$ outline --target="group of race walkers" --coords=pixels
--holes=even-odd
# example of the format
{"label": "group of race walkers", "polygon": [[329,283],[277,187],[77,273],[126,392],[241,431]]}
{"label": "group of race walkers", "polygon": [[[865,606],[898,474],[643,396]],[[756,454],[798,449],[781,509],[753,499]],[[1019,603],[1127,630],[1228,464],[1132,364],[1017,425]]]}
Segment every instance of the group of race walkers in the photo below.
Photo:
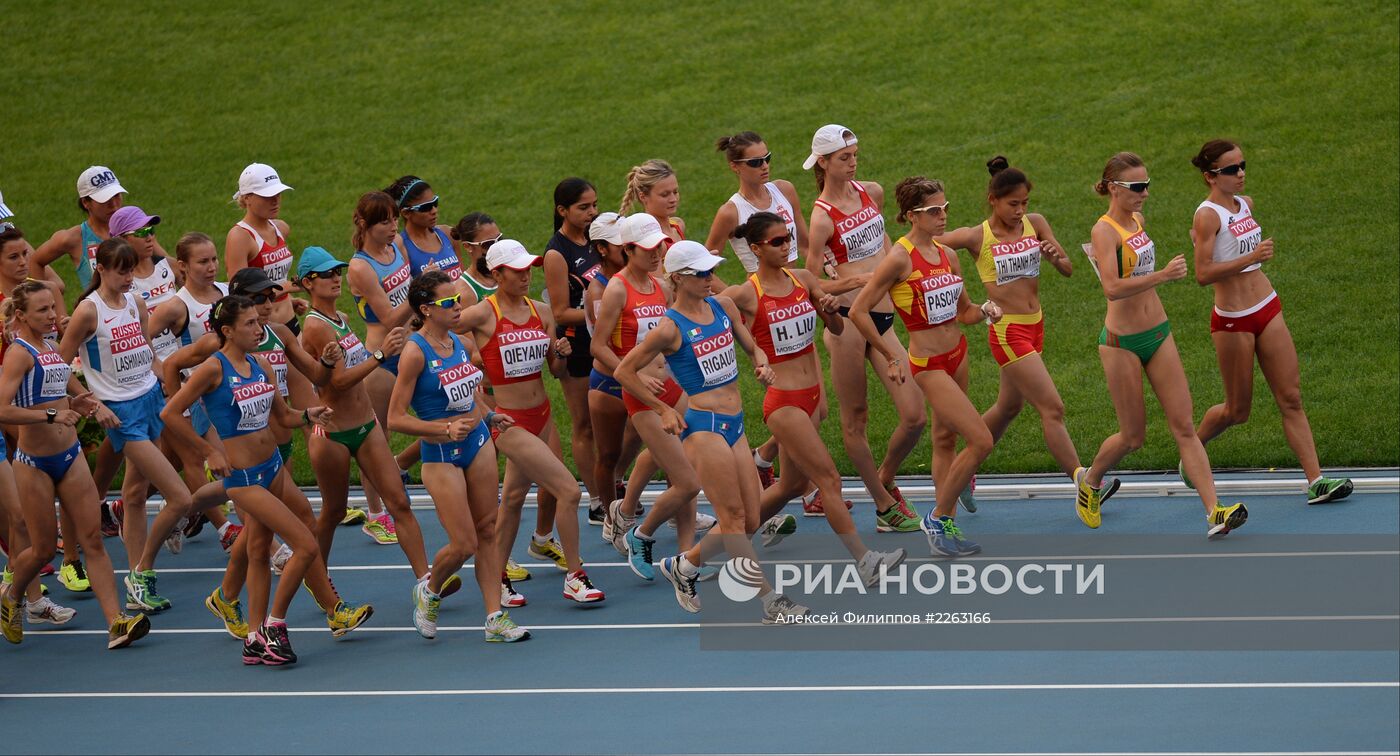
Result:
{"label": "group of race walkers", "polygon": [[[1192,397],[1157,288],[1189,274],[1184,254],[1159,267],[1141,212],[1151,184],[1144,161],[1127,151],[1110,157],[1095,188],[1109,203],[1083,248],[1109,302],[1098,348],[1119,428],[1085,465],[1065,428],[1063,403],[1041,357],[1044,329],[1039,293],[1042,262],[1068,278],[1074,265],[1044,216],[1028,211],[1032,182],[1002,156],[991,159],[985,197],[990,213],[979,226],[948,229],[949,187],[919,175],[895,186],[896,221],[909,229],[892,244],[885,224],[885,188],[856,178],[860,145],[851,129],[831,124],[818,129],[803,168],[814,172],[818,196],[807,219],[795,184],[771,177],[772,154],[759,134],[741,131],[716,143],[738,187],[717,212],[704,244],[687,239],[676,172],[660,159],[631,168],[618,212],[599,212],[599,191],[579,177],[560,181],[553,194],[553,237],[536,256],[482,211],[439,225],[439,197],[427,180],[408,175],[357,200],[350,262],[314,245],[293,256],[280,206],[290,187],[266,164],[247,166],[234,196],[243,213],[222,244],[197,231],[180,236],[170,257],[157,239],[162,218],[125,202],[125,189],[107,167],[88,168],[76,184],[84,220],[33,248],[0,197],[0,429],[0,536],[8,559],[0,589],[0,628],[10,643],[21,643],[24,623],[66,624],[76,612],[55,602],[38,580],[61,551],[58,581],[70,591],[95,593],[110,629],[108,648],[125,647],[150,631],[149,615],[171,607],[157,589],[157,559],[209,525],[228,554],[228,567],[204,604],[242,644],[245,665],[295,663],[285,619],[299,585],[311,593],[336,637],[360,627],[374,609],[342,598],[326,570],[338,525],[357,525],[378,544],[398,544],[413,572],[413,623],[422,637],[434,638],[440,602],[462,588],[461,567],[474,557],[488,642],[529,638],[508,612],[527,603],[514,584],[530,576],[511,556],[530,487],[539,501],[527,555],[558,565],[564,598],[584,605],[605,600],[581,558],[582,520],[596,526],[642,580],[661,572],[686,612],[701,611],[697,582],[714,576],[723,558],[750,557],[796,531],[785,505],[800,497],[804,515],[826,517],[869,586],[906,557],[903,548],[877,552],[863,541],[820,426],[827,414],[826,372],[815,346],[820,320],[846,455],[872,498],[876,532],[924,532],[934,557],[957,558],[981,551],[957,524],[958,510],[976,511],[975,473],[1027,402],[1037,409],[1049,454],[1077,487],[1075,513],[1091,529],[1120,483],[1106,474],[1145,441],[1144,373],[1179,447],[1181,478],[1199,494],[1212,539],[1246,523],[1246,506],[1218,502],[1205,443],[1249,417],[1256,360],[1282,412],[1284,432],[1307,477],[1309,505],[1347,497],[1352,482],[1323,475],[1301,400],[1297,356],[1275,292],[1261,266],[1275,253],[1244,190],[1246,162],[1240,145],[1213,139],[1192,160],[1208,191],[1191,224],[1195,280],[1215,289],[1211,328],[1226,397],[1194,425]],[[970,352],[963,327],[984,324],[1001,379],[996,403],[980,413],[967,395]],[[935,500],[923,516],[901,494],[894,477],[930,422]],[[749,447],[736,351],[743,350],[765,392],[761,415],[771,437]],[[869,447],[867,362],[898,419],[879,463]],[[408,470],[416,463],[447,538],[431,555],[407,494]],[[303,434],[322,501],[316,512],[287,469],[295,433]],[[579,480],[565,464],[544,374],[560,380]],[[807,610],[762,584],[763,622],[777,622]],[[77,433],[81,422],[97,422],[106,435],[90,468]],[[129,556],[121,593],[102,537],[117,535]],[[714,273],[727,244],[750,275],[731,285]],[[968,252],[988,299],[976,305],[965,286],[958,250]],[[67,257],[84,291],[72,298],[52,266]],[[348,507],[351,460],[361,473],[367,509]],[[677,553],[654,560],[657,529],[674,527]],[[667,487],[644,509],[641,494],[659,471]],[[396,455],[388,431],[418,438]],[[165,502],[148,524],[146,498],[155,491]],[[120,499],[104,494],[124,464]],[[347,284],[356,312],[335,309]],[[702,491],[716,515],[696,510]]]}

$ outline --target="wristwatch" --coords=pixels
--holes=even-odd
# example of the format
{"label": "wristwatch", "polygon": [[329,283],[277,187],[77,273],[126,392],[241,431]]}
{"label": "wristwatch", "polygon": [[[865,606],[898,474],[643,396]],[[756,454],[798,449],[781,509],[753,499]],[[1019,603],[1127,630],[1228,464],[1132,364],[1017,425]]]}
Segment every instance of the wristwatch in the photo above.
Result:
{"label": "wristwatch", "polygon": [[55,421],[57,413],[57,410],[53,408],[46,409],[46,422],[49,424],[53,424]]}
{"label": "wristwatch", "polygon": [[382,350],[376,350],[372,353],[372,357],[378,361],[378,362],[383,363],[386,361],[386,356]]}

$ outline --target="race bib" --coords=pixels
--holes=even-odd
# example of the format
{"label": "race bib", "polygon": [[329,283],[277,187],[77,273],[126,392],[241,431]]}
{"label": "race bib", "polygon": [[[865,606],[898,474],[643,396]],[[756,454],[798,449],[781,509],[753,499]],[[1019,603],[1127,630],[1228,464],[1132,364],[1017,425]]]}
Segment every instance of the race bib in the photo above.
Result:
{"label": "race bib", "polygon": [[356,334],[350,332],[339,338],[338,342],[344,353],[344,362],[347,369],[352,368],[370,358],[370,354]]}
{"label": "race bib", "polygon": [[1038,277],[1040,271],[1041,247],[1039,239],[1033,236],[1025,236],[1013,242],[994,242],[990,248],[997,275],[996,281],[997,285],[1004,285],[1019,279]]}
{"label": "race bib", "polygon": [[63,361],[61,354],[55,351],[39,352],[36,358],[36,367],[42,370],[43,379],[38,398],[38,402],[46,402],[61,398],[67,395],[67,386],[71,371],[70,366]]}
{"label": "race bib", "polygon": [[464,362],[458,365],[444,370],[438,374],[440,385],[447,398],[446,410],[454,412],[470,412],[474,407],[474,395],[482,379],[482,372],[469,362]]}
{"label": "race bib", "polygon": [[775,357],[801,352],[813,344],[814,340],[817,315],[809,300],[803,299],[799,302],[783,307],[773,307],[766,314]]}
{"label": "race bib", "polygon": [[938,325],[956,318],[958,305],[964,286],[962,277],[950,272],[946,272],[922,278],[918,281],[926,316],[926,322],[930,325]]}
{"label": "race bib", "polygon": [[237,430],[250,432],[260,430],[267,427],[273,401],[277,394],[276,388],[270,383],[264,380],[233,386],[232,391],[234,401],[240,412]]}
{"label": "race bib", "polygon": [[153,364],[154,354],[142,331],[138,320],[112,328],[110,340],[110,362],[116,383],[120,386],[133,386],[142,384],[147,378]]}
{"label": "race bib", "polygon": [[409,267],[406,263],[382,280],[381,284],[389,298],[390,307],[397,307],[407,300],[411,275]]}
{"label": "race bib", "polygon": [[874,256],[881,251],[885,232],[883,217],[875,207],[866,205],[854,214],[840,220],[836,225],[836,233],[847,251],[846,262],[854,262]]}
{"label": "race bib", "polygon": [[639,343],[649,332],[657,327],[664,316],[666,309],[665,305],[641,305],[633,309],[634,315],[637,325],[637,342]]}
{"label": "race bib", "polygon": [[500,333],[497,338],[505,378],[518,378],[536,375],[542,371],[550,344],[550,337],[541,330],[533,328]]}
{"label": "race bib", "polygon": [[287,280],[292,262],[292,253],[285,244],[262,254],[260,267],[272,281],[277,282]]}
{"label": "race bib", "polygon": [[1239,245],[1238,256],[1247,255],[1254,251],[1262,239],[1262,231],[1252,215],[1250,215],[1230,223],[1228,227],[1230,231],[1237,239]]}
{"label": "race bib", "polygon": [[1155,245],[1144,231],[1139,231],[1127,239],[1124,243],[1125,247],[1135,255],[1133,268],[1129,277],[1137,277],[1149,275],[1155,270]]}
{"label": "race bib", "polygon": [[287,381],[288,362],[285,351],[281,349],[275,349],[261,353],[273,371],[278,391],[281,396],[289,396]]}
{"label": "race bib", "polygon": [[721,385],[737,379],[738,369],[734,347],[734,339],[729,320],[726,316],[722,321],[724,330],[713,336],[692,342],[692,350],[699,366],[705,388]]}

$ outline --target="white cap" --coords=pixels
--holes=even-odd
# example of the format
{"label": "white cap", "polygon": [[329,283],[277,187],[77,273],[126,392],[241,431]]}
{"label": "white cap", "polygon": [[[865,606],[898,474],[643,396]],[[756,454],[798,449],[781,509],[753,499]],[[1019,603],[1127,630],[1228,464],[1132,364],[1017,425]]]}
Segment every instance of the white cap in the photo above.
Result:
{"label": "white cap", "polygon": [[0,194],[0,221],[14,216],[14,214],[4,203],[3,194]]}
{"label": "white cap", "polygon": [[663,243],[669,237],[663,232],[659,223],[650,213],[637,213],[626,218],[623,222],[621,237],[624,244],[634,244],[644,249],[652,249]]}
{"label": "white cap", "polygon": [[276,171],[270,165],[254,163],[247,166],[240,175],[238,190],[232,198],[236,200],[243,196],[251,194],[266,198],[275,196],[293,188],[282,183]]}
{"label": "white cap", "polygon": [[605,212],[596,217],[589,226],[588,232],[590,241],[604,241],[616,245],[623,245],[623,229],[624,221],[617,213]]}
{"label": "white cap", "polygon": [[711,270],[723,262],[723,258],[711,254],[702,243],[690,240],[682,240],[672,245],[665,255],[664,268],[667,273],[672,273],[682,270],[689,270],[706,271]]}
{"label": "white cap", "polygon": [[852,131],[843,126],[835,124],[828,124],[817,130],[812,140],[812,152],[803,164],[803,170],[810,170],[816,163],[819,157],[829,155],[847,147],[857,144],[857,139]]}
{"label": "white cap", "polygon": [[503,239],[493,244],[488,251],[486,257],[487,268],[493,270],[502,266],[517,270],[521,270],[542,264],[542,257],[530,254],[520,242],[510,239]]}
{"label": "white cap", "polygon": [[118,194],[127,192],[120,184],[115,175],[109,168],[102,166],[91,166],[80,174],[77,183],[77,190],[80,198],[90,198],[99,203],[105,203]]}

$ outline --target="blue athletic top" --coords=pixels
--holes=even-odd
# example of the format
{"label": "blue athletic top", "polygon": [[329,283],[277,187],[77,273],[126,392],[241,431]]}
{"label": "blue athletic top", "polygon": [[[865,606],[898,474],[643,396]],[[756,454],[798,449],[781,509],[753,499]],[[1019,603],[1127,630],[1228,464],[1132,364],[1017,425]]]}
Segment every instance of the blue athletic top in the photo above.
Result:
{"label": "blue athletic top", "polygon": [[211,423],[221,439],[227,439],[259,431],[268,427],[273,402],[278,396],[277,386],[268,380],[267,374],[251,355],[244,355],[251,369],[250,375],[245,377],[237,373],[231,363],[221,350],[214,353],[222,365],[222,379],[217,387],[203,398],[204,405]]}
{"label": "blue athletic top", "polygon": [[80,226],[81,243],[80,258],[76,271],[80,283],[84,289],[89,285],[93,271],[93,263],[97,246],[103,241],[90,227],[85,220]]}
{"label": "blue athletic top", "polygon": [[[394,254],[394,260],[387,264],[381,263],[362,250],[357,250],[351,259],[361,259],[369,263],[383,289],[388,296],[390,307],[396,307],[406,301],[412,277],[409,266],[397,244],[390,244]],[[370,306],[359,296],[354,296],[354,300],[361,316],[367,324],[379,323],[380,319]]]}
{"label": "blue athletic top", "polygon": [[30,354],[33,359],[33,365],[23,378],[14,401],[15,405],[22,408],[28,408],[61,399],[67,396],[67,386],[72,369],[63,359],[58,350],[40,351],[22,338],[16,338],[14,342],[23,346]]}
{"label": "blue athletic top", "polygon": [[458,416],[474,409],[474,395],[483,378],[483,372],[472,364],[467,351],[456,335],[448,333],[453,349],[451,356],[443,359],[421,333],[414,332],[409,339],[418,345],[424,356],[424,366],[417,379],[410,405],[421,420],[432,420]]}
{"label": "blue athletic top", "polygon": [[412,278],[417,278],[426,271],[437,270],[446,274],[455,282],[463,273],[460,260],[449,238],[440,228],[434,227],[433,231],[440,241],[440,250],[436,253],[425,252],[416,246],[410,238],[407,230],[401,231],[400,236],[406,252]]}
{"label": "blue athletic top", "polygon": [[676,323],[680,331],[681,345],[676,352],[665,357],[671,373],[686,394],[693,396],[724,386],[737,380],[738,372],[731,321],[721,305],[712,296],[705,299],[714,314],[710,324],[699,324],[669,307],[664,314]]}

